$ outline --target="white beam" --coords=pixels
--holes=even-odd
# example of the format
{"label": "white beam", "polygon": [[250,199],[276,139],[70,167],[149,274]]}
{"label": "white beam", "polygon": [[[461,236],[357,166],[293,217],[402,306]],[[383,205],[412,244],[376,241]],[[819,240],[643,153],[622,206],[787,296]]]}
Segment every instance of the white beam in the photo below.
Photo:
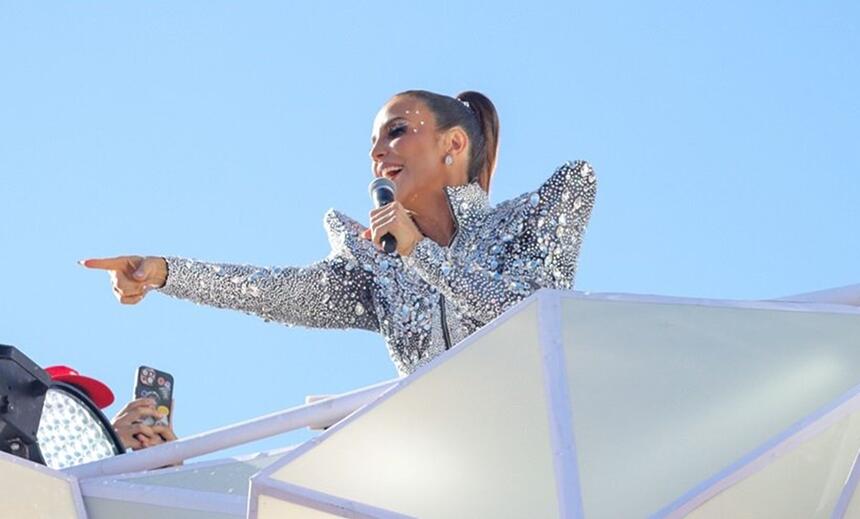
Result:
{"label": "white beam", "polygon": [[149,470],[181,462],[185,460],[301,428],[311,424],[342,419],[357,409],[372,401],[397,383],[399,378],[370,386],[310,404],[299,406],[244,422],[231,425],[146,449],[68,468],[63,471],[79,478],[94,477]]}

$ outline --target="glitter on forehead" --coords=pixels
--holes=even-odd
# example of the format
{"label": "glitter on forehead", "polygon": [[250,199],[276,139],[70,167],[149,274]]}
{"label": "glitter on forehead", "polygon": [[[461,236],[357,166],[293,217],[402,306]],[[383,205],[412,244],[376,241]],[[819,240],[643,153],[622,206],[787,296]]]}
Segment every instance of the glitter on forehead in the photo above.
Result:
{"label": "glitter on forehead", "polygon": [[163,292],[203,304],[237,309],[287,324],[324,328],[358,328],[377,331],[384,337],[391,358],[399,374],[405,376],[466,337],[539,288],[571,289],[581,242],[596,194],[596,177],[587,162],[565,163],[538,189],[492,207],[486,193],[477,183],[445,188],[457,231],[451,245],[444,247],[424,237],[408,257],[382,253],[360,235],[365,226],[336,211],[327,212],[325,222],[332,251],[326,259],[307,267],[260,268],[251,266],[213,264],[178,258],[167,257],[169,276]]}

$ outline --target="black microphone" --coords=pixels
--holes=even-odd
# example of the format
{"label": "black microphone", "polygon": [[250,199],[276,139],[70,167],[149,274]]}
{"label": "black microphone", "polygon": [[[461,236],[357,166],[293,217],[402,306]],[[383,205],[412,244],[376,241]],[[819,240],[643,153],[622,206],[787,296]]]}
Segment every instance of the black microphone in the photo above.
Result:
{"label": "black microphone", "polygon": [[[388,178],[381,177],[373,180],[369,186],[369,192],[375,208],[379,208],[387,205],[391,203],[395,200],[395,184]],[[389,253],[394,252],[397,247],[396,239],[391,233],[387,233],[380,239],[384,252]]]}

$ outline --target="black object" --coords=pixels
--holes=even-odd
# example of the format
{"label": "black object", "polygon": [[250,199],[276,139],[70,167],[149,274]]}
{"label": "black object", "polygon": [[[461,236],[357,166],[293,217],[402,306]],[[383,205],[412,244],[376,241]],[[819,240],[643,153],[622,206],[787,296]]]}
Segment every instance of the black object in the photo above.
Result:
{"label": "black object", "polygon": [[[71,396],[87,409],[100,424],[114,444],[114,451],[118,454],[125,452],[109,421],[84,392],[71,385],[54,381],[42,368],[13,346],[0,345],[0,450],[45,466],[45,460],[39,445],[37,435],[43,411],[47,390],[59,391]],[[68,445],[73,449],[75,445]]]}
{"label": "black object", "polygon": [[[379,208],[392,203],[395,199],[395,184],[388,178],[381,177],[375,179],[370,183],[369,192],[375,208]],[[388,233],[380,239],[384,251],[388,253],[395,252],[397,245],[396,239],[392,234]]]}
{"label": "black object", "polygon": [[38,447],[37,436],[38,427],[46,392],[52,383],[50,376],[35,363],[14,347],[0,344],[0,450],[44,465],[44,460]]}

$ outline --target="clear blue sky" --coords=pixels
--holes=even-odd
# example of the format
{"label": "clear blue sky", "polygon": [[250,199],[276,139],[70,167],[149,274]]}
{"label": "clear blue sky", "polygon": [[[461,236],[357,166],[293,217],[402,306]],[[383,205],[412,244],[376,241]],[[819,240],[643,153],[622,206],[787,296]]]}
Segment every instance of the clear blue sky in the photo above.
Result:
{"label": "clear blue sky", "polygon": [[323,2],[2,2],[0,12],[0,343],[15,344],[41,364],[66,363],[109,382],[122,401],[130,395],[135,367],[146,363],[176,376],[176,432],[187,435],[298,404],[306,394],[344,391],[395,376],[381,339],[372,333],[291,329],[233,312],[203,308],[155,294],[136,307],[122,307],[113,299],[106,274],[83,270],[75,261],[85,257],[130,253],[172,255],[263,265],[311,263],[329,253],[320,218],[332,206],[364,220],[368,209],[370,124],[377,109],[392,93],[416,87],[452,94],[468,89],[480,90],[496,102],[502,122],[501,153],[491,198],[499,201],[536,187],[565,159],[588,159],[601,177],[598,200],[581,255],[577,289],[721,298],[766,298],[860,282],[860,94],[860,8],[856,2],[494,2]]}

